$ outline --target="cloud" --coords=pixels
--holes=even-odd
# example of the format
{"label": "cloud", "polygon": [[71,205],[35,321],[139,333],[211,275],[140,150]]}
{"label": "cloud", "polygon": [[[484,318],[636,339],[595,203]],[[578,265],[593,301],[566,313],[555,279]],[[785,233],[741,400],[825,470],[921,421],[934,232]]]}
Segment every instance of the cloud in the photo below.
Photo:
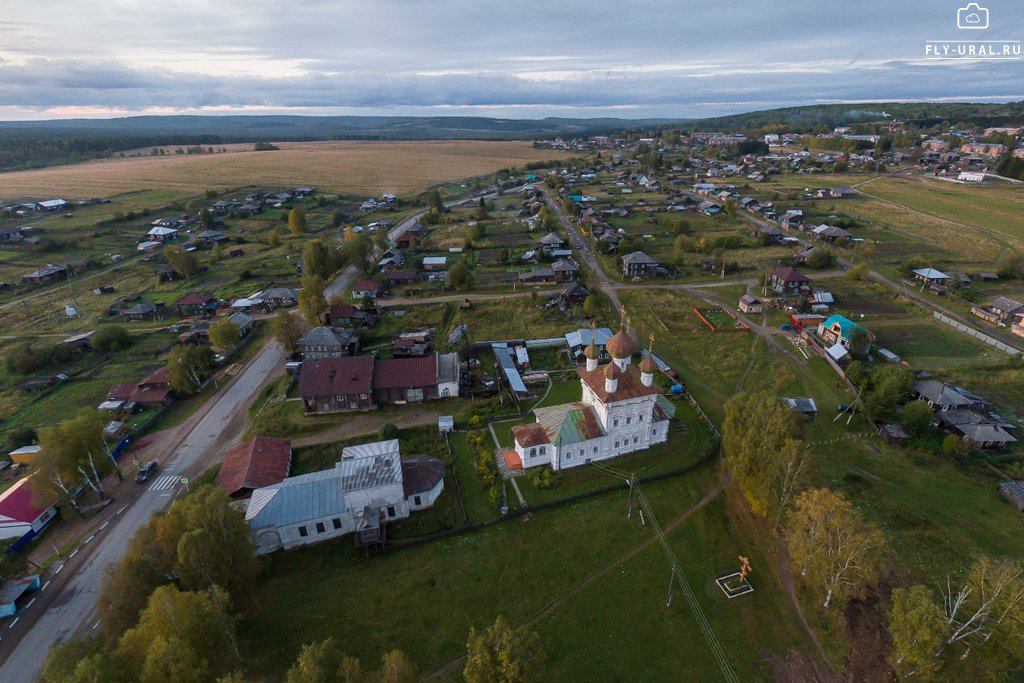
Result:
{"label": "cloud", "polygon": [[[765,0],[756,7],[734,0],[695,4],[652,0],[641,8],[603,1],[488,3],[465,0],[376,0],[372,2],[302,0],[286,4],[270,0],[184,0],[163,5],[136,0],[50,0],[45,22],[24,3],[14,6],[0,31],[0,103],[23,111],[62,112],[78,106],[92,111],[299,110],[349,110],[372,113],[435,109],[501,111],[522,115],[620,110],[636,115],[682,116],[743,110],[762,102],[782,106],[821,99],[899,99],[1020,97],[1019,63],[958,65],[921,63],[924,39],[944,38],[955,28],[948,11],[928,11],[872,0],[847,8],[809,0]],[[1024,19],[1024,10],[1009,4],[997,16]]]}

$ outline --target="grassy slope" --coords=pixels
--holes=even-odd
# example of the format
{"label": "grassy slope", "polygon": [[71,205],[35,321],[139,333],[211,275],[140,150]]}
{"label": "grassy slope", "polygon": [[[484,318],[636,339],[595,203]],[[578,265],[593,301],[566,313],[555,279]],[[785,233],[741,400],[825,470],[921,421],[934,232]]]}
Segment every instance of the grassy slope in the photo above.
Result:
{"label": "grassy slope", "polygon": [[[402,648],[422,672],[434,670],[462,654],[468,628],[485,626],[501,613],[517,624],[530,619],[574,584],[650,537],[648,532],[623,514],[626,493],[621,492],[533,515],[528,524],[516,521],[368,560],[359,556],[348,542],[331,543],[269,558],[272,574],[258,589],[261,611],[242,624],[241,630],[254,674],[278,674],[289,665],[301,644],[333,635],[366,661],[374,661],[385,649]],[[635,678],[637,666],[659,680],[684,669],[690,681],[717,676],[717,668],[678,591],[672,609],[663,607],[669,566],[654,544],[565,601],[533,626],[548,642],[543,651],[545,669],[558,673],[551,680]],[[762,680],[755,653],[806,647],[779,592],[767,584],[750,600],[727,602],[706,582],[733,567],[737,551],[745,546],[740,529],[730,528],[716,502],[669,536],[697,595],[743,680]],[[648,492],[663,524],[689,507],[711,483],[713,467],[698,474],[649,486]],[[769,620],[779,625],[767,632],[754,626]],[[757,632],[756,647],[748,638]],[[304,596],[295,601],[296,589]]]}

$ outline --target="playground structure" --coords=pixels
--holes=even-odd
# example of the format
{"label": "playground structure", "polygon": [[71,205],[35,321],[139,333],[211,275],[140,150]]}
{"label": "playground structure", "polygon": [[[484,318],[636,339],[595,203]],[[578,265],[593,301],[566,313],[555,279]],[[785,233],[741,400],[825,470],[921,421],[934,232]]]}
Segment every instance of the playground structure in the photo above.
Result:
{"label": "playground structure", "polygon": [[740,571],[716,578],[716,582],[725,594],[728,599],[732,599],[753,592],[754,589],[747,579],[747,575],[752,571],[747,557],[740,556]]}
{"label": "playground structure", "polygon": [[737,318],[734,314],[727,310],[719,307],[699,308],[694,307],[693,311],[704,323],[708,325],[712,332],[729,331],[749,331],[749,327]]}

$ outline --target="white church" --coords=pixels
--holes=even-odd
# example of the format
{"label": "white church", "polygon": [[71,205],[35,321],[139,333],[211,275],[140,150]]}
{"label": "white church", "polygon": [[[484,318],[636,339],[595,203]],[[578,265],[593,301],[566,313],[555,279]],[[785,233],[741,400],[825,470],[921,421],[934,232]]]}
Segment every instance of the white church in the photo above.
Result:
{"label": "white church", "polygon": [[582,387],[582,401],[535,409],[536,423],[513,427],[514,448],[503,455],[510,468],[527,468],[549,464],[555,471],[612,458],[644,449],[667,440],[669,422],[676,408],[654,385],[655,364],[650,350],[637,367],[630,363],[639,345],[630,332],[628,321],[624,321],[619,330],[605,345],[612,361],[601,368],[598,364],[599,352],[592,339],[585,351],[586,368],[577,370]]}

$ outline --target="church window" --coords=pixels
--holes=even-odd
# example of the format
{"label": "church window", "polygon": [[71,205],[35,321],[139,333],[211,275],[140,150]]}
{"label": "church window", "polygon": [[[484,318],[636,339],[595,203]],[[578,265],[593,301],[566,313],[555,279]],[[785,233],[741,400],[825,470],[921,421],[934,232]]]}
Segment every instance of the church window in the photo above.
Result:
{"label": "church window", "polygon": [[633,444],[638,444],[639,440],[639,437],[636,435],[634,435],[632,441]]}
{"label": "church window", "polygon": [[633,417],[630,416],[626,417],[626,423],[627,425],[631,424],[632,420],[632,418]]}
{"label": "church window", "polygon": [[619,425],[619,418],[618,420],[617,418],[613,420],[613,427],[618,427]]}

